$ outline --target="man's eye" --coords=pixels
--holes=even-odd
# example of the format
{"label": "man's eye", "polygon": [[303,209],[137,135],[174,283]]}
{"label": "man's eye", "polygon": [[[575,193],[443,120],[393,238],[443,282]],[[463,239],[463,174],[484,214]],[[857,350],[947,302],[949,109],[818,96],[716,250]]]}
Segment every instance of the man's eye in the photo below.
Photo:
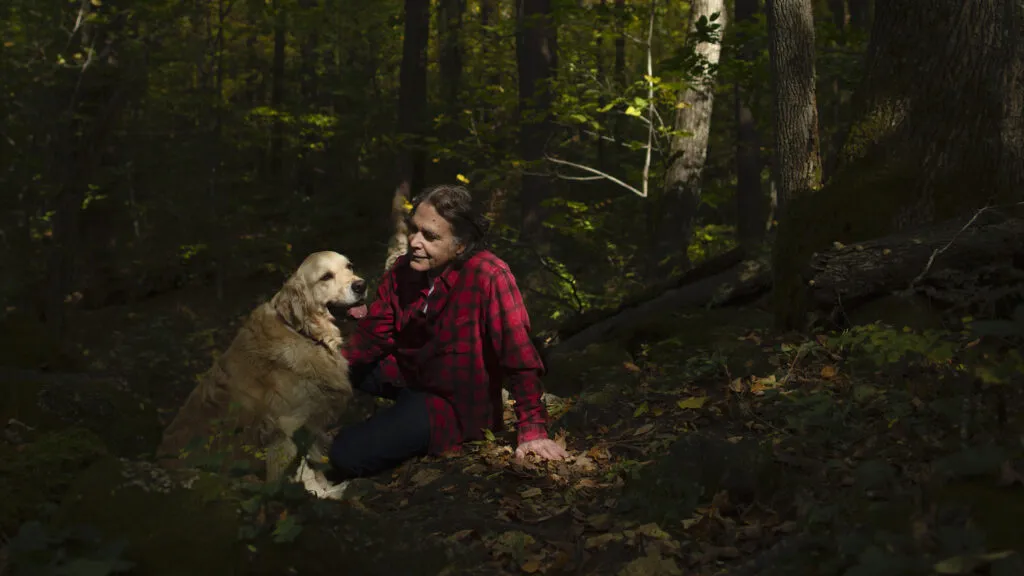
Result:
{"label": "man's eye", "polygon": [[323,282],[328,281],[334,279],[335,276],[333,272],[326,272],[319,280]]}

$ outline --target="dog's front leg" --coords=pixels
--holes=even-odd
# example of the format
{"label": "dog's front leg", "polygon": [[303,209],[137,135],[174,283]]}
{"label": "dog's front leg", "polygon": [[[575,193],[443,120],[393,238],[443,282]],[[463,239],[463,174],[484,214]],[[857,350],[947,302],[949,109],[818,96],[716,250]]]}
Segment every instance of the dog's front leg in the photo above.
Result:
{"label": "dog's front leg", "polygon": [[286,437],[273,442],[269,445],[266,452],[266,478],[267,482],[276,482],[280,480],[289,466],[295,458],[298,451],[294,442],[290,438]]}

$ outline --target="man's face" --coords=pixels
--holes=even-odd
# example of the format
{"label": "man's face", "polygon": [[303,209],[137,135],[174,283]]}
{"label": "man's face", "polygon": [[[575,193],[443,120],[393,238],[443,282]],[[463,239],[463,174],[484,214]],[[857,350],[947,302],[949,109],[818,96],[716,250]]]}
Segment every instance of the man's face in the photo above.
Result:
{"label": "man's face", "polygon": [[416,209],[411,218],[409,231],[410,263],[411,268],[418,271],[440,271],[462,253],[465,248],[455,237],[450,223],[438,214],[435,208],[430,203],[421,203]]}

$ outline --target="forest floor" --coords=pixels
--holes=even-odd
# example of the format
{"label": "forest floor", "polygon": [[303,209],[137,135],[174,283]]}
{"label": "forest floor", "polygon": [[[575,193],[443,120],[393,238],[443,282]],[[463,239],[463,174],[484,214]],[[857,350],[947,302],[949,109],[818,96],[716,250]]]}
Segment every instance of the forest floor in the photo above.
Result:
{"label": "forest floor", "polygon": [[[707,575],[716,574],[1021,574],[1024,536],[1017,523],[1024,515],[1018,390],[1003,395],[1010,421],[997,426],[992,395],[979,396],[971,411],[938,372],[905,363],[881,370],[846,354],[827,336],[772,334],[768,314],[758,306],[669,313],[656,341],[602,344],[553,364],[547,385],[561,398],[551,404],[554,432],[573,455],[566,463],[513,462],[511,409],[508,434],[471,446],[458,457],[419,459],[372,480],[360,497],[342,502],[319,501],[289,491],[272,493],[252,485],[209,477],[186,489],[152,490],[162,476],[142,463],[155,447],[162,427],[218,349],[225,348],[245,313],[275,288],[268,285],[227,286],[232,302],[215,302],[203,288],[168,294],[140,304],[78,314],[73,324],[86,370],[120,376],[107,383],[24,382],[4,388],[0,414],[7,426],[0,444],[0,492],[11,495],[0,507],[0,532],[8,541],[0,562],[27,574],[533,574]],[[49,564],[67,566],[65,572],[26,569]]]}

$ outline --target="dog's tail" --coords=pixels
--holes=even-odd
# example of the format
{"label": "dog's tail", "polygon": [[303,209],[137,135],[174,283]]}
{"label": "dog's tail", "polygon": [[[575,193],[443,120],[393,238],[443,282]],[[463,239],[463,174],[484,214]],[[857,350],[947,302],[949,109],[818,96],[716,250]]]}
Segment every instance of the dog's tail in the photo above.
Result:
{"label": "dog's tail", "polygon": [[408,251],[408,226],[405,218],[412,207],[404,187],[398,187],[393,196],[391,211],[391,216],[393,228],[393,235],[389,241],[387,255],[384,267],[385,272],[391,268],[399,257]]}

